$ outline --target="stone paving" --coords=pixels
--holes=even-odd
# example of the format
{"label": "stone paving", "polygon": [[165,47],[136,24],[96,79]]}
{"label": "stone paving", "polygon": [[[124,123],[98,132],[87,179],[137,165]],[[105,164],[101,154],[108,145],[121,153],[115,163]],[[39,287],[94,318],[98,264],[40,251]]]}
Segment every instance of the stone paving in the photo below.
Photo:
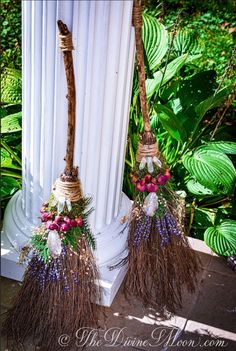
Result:
{"label": "stone paving", "polygon": [[[143,308],[138,301],[134,299],[127,301],[124,297],[120,289],[111,307],[105,309],[105,317],[101,317],[101,329],[99,333],[100,337],[96,337],[95,332],[91,333],[91,336],[86,343],[86,350],[102,351],[111,349],[120,350],[155,350],[159,351],[174,350],[219,350],[236,351],[236,275],[226,264],[226,260],[218,257],[209,253],[199,252],[203,265],[203,270],[198,278],[198,290],[194,295],[184,294],[184,300],[183,307],[175,316],[168,320],[160,320],[155,310],[148,308]],[[1,320],[11,303],[11,299],[19,287],[20,283],[6,278],[2,278],[1,291]],[[29,345],[25,351],[40,350]],[[2,339],[1,351],[7,350]],[[81,348],[74,345],[73,350],[80,350]],[[60,350],[66,350],[68,346],[63,346]]]}

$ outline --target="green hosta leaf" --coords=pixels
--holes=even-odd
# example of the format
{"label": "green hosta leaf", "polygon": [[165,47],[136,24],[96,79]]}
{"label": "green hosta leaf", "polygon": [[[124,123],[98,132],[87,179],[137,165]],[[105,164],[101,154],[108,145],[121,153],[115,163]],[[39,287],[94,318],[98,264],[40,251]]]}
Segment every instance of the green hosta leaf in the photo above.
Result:
{"label": "green hosta leaf", "polygon": [[12,114],[2,118],[1,121],[1,131],[3,134],[8,133],[17,132],[22,130],[21,126],[22,112],[17,112],[19,113]]}
{"label": "green hosta leaf", "polygon": [[21,169],[20,167],[16,166],[12,163],[12,158],[9,152],[3,148],[1,148],[1,168],[8,168],[17,169]]}
{"label": "green hosta leaf", "polygon": [[[22,164],[21,160],[18,156],[16,152],[15,152],[13,147],[9,146],[3,138],[2,138],[1,142],[1,146],[4,148],[5,152],[7,152],[9,156],[13,159],[20,165]],[[18,145],[16,145],[15,148],[16,151],[19,146],[20,145]],[[5,155],[2,157],[6,157],[6,153]]]}
{"label": "green hosta leaf", "polygon": [[182,109],[182,107],[181,102],[179,98],[175,98],[177,99],[171,99],[171,101],[169,102],[172,109],[175,114],[179,113]]}
{"label": "green hosta leaf", "polygon": [[194,222],[193,226],[194,228],[205,229],[209,227],[210,226],[214,225],[216,217],[217,210],[215,209],[202,208],[196,207],[194,213]]}
{"label": "green hosta leaf", "polygon": [[169,81],[181,68],[184,64],[186,60],[188,55],[186,54],[181,56],[170,62],[167,66],[167,67],[163,80],[163,82],[162,79],[164,68],[160,71],[154,73],[154,78],[152,79],[147,79],[146,82],[146,87],[147,97],[149,98],[159,89],[162,80],[162,84],[162,85]]}
{"label": "green hosta leaf", "polygon": [[165,101],[169,101],[169,103],[171,103],[173,98],[176,96],[179,89],[179,81],[172,80],[171,82],[164,87],[163,88],[160,92],[160,96],[161,100]]}
{"label": "green hosta leaf", "polygon": [[192,194],[199,195],[214,195],[214,193],[209,189],[204,186],[195,180],[194,179],[190,179],[186,184],[187,188]]}
{"label": "green hosta leaf", "polygon": [[188,53],[192,55],[200,54],[203,50],[203,46],[200,42],[196,33],[197,32],[193,32],[184,30],[179,30],[176,35],[173,42],[173,47],[174,51],[178,56],[183,54]]}
{"label": "green hosta leaf", "polygon": [[231,93],[232,89],[232,86],[227,86],[222,89],[216,94],[212,96],[211,96],[196,106],[195,111],[200,118],[201,119],[206,113],[209,110],[219,106],[220,104],[226,100],[227,96]]}
{"label": "green hosta leaf", "polygon": [[236,221],[232,220],[224,220],[220,225],[213,227],[209,227],[204,233],[204,239],[207,245],[214,251],[219,255],[228,256],[234,255],[236,252]]}
{"label": "green hosta leaf", "polygon": [[3,103],[1,107],[0,116],[1,114],[1,119],[2,119],[7,116],[13,114],[18,113],[16,112],[21,112],[22,110],[22,105],[18,103],[16,104],[5,104]]}
{"label": "green hosta leaf", "polygon": [[10,155],[5,149],[1,148],[1,167],[5,167],[7,168],[12,166],[12,157],[11,159]]}
{"label": "green hosta leaf", "polygon": [[20,187],[20,183],[16,180],[13,178],[9,176],[6,176],[2,175],[1,180],[1,191],[0,189],[1,198],[4,199],[4,198],[12,196],[16,190],[17,191]]}
{"label": "green hosta leaf", "polygon": [[21,173],[20,173],[16,171],[12,171],[8,169],[10,168],[1,168],[1,175],[7,176],[18,179],[21,179],[22,177]]}
{"label": "green hosta leaf", "polygon": [[192,62],[192,61],[196,60],[201,57],[202,57],[202,54],[198,54],[194,55],[189,55],[185,63],[187,64]]}
{"label": "green hosta leaf", "polygon": [[144,47],[147,58],[149,65],[150,70],[155,70],[168,50],[168,34],[164,26],[156,20],[156,18],[146,14],[143,14],[143,18],[142,35]]}
{"label": "green hosta leaf", "polygon": [[3,73],[1,78],[1,98],[2,102],[7,103],[17,103],[21,102],[22,96],[22,88],[21,71],[16,69],[6,68]]}
{"label": "green hosta leaf", "polygon": [[209,142],[203,146],[205,150],[206,149],[214,150],[227,154],[236,154],[236,142],[216,141],[218,142]]}
{"label": "green hosta leaf", "polygon": [[[181,128],[181,124],[180,122],[172,110],[163,105],[157,104],[155,104],[154,107],[159,119],[162,124],[162,125],[169,133],[173,138],[179,141],[185,137],[185,131]],[[152,127],[152,123],[151,121],[151,125]],[[154,120],[153,123],[155,123]]]}
{"label": "green hosta leaf", "polygon": [[183,163],[185,167],[189,172],[194,179],[207,188],[209,188],[212,192],[222,194],[227,194],[231,192],[234,186],[235,182],[235,170],[233,165],[231,161],[227,156],[220,152],[214,150],[210,150],[202,148],[197,150],[192,154],[186,154],[183,158]]}
{"label": "green hosta leaf", "polygon": [[201,72],[196,74],[189,79],[184,80],[180,83],[179,96],[181,103],[182,107],[195,106],[208,97],[213,94],[216,87],[216,73],[213,69],[209,71]]}

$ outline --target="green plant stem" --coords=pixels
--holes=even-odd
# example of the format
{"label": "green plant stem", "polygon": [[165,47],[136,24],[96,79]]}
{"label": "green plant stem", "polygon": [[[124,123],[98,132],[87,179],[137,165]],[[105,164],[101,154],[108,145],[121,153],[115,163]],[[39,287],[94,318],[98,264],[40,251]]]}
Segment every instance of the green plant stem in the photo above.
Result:
{"label": "green plant stem", "polygon": [[10,177],[21,179],[22,177],[22,175],[17,173],[12,172],[3,170],[1,170],[1,175],[4,176],[12,176]]}
{"label": "green plant stem", "polygon": [[126,159],[125,162],[125,163],[131,167],[132,169],[132,163]]}
{"label": "green plant stem", "polygon": [[1,143],[1,144],[5,149],[5,150],[9,152],[9,153],[12,157],[13,158],[17,161],[20,166],[22,166],[22,162],[20,158],[17,156],[7,144],[6,142],[2,140]]}
{"label": "green plant stem", "polygon": [[156,100],[156,99],[159,95],[160,90],[162,85],[167,68],[167,66],[169,62],[170,56],[173,46],[174,39],[176,35],[177,29],[179,24],[179,20],[181,12],[179,12],[176,18],[176,20],[174,26],[173,33],[170,44],[169,49],[167,54],[167,58],[165,64],[164,69],[161,80],[159,87],[157,91],[154,96],[152,105],[150,109],[150,116],[152,113],[154,108],[154,104]]}
{"label": "green plant stem", "polygon": [[236,53],[236,47],[234,48],[233,48],[231,56],[228,61],[225,67],[224,73],[223,74],[220,80],[218,87],[215,91],[214,95],[216,95],[221,88],[225,81],[225,80],[230,73],[230,72],[234,70],[234,61]]}
{"label": "green plant stem", "polygon": [[214,137],[224,117],[232,102],[234,101],[235,95],[231,98],[233,99],[229,99],[225,104],[226,106],[215,127],[212,133],[210,140],[212,140]]}
{"label": "green plant stem", "polygon": [[213,205],[223,203],[230,200],[230,199],[231,198],[227,197],[221,200],[217,201],[216,201],[212,203],[207,203],[209,204],[204,205],[204,207],[208,207]]}
{"label": "green plant stem", "polygon": [[173,158],[172,163],[171,161],[172,165],[171,165],[173,168],[176,163],[176,159],[178,155],[181,144],[179,140],[177,143],[177,145],[176,150],[174,155]]}
{"label": "green plant stem", "polygon": [[190,232],[192,225],[194,219],[195,211],[196,204],[195,200],[197,199],[194,199],[191,205],[190,214],[189,229]]}
{"label": "green plant stem", "polygon": [[135,163],[135,154],[134,153],[132,143],[130,138],[129,143],[129,150],[131,158],[132,169],[134,167]]}

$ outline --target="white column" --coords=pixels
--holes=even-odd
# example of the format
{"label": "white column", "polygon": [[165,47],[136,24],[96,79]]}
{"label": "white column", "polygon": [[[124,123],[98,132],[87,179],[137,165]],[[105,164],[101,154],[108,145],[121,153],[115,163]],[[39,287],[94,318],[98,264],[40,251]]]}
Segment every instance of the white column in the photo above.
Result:
{"label": "white column", "polygon": [[101,283],[104,288],[104,305],[110,305],[122,281],[125,271],[121,269],[110,272],[108,267],[122,256],[126,247],[127,230],[126,225],[121,223],[120,218],[127,213],[130,207],[130,201],[122,192],[122,186],[127,133],[134,58],[134,33],[131,27],[132,1],[67,1],[22,1],[23,49],[23,190],[15,194],[9,203],[5,213],[3,233],[3,275],[17,279],[21,278],[23,269],[16,265],[18,250],[29,240],[32,227],[38,224],[39,209],[42,202],[48,198],[53,181],[63,172],[66,143],[67,113],[66,84],[62,55],[58,45],[56,20],[61,18],[72,31],[75,50],[73,51],[76,82],[77,100],[75,158],[75,164],[79,166],[81,178],[85,194],[91,194],[95,210],[91,216],[91,226],[97,242],[96,255],[101,274]]}

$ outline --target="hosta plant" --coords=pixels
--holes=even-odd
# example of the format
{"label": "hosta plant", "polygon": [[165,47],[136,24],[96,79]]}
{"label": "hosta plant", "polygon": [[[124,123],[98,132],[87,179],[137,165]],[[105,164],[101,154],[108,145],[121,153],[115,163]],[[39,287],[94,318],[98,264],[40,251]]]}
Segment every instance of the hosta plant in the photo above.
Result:
{"label": "hosta plant", "polygon": [[1,142],[1,194],[2,206],[4,209],[8,201],[15,192],[21,188],[21,172],[22,168],[21,153],[21,122],[22,118],[21,105],[19,104],[13,104],[9,105],[3,105],[2,109],[1,122],[1,131],[2,135]]}

